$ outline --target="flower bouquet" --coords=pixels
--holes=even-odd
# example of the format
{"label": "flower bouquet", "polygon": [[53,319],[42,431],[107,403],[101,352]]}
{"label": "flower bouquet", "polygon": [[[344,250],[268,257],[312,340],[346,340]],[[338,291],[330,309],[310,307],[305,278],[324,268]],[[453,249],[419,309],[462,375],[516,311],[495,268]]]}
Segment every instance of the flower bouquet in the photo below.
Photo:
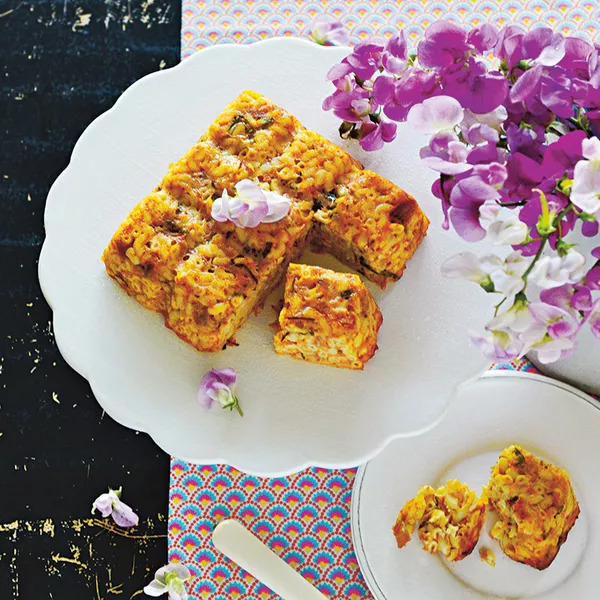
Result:
{"label": "flower bouquet", "polygon": [[431,137],[420,153],[421,161],[440,174],[431,189],[442,205],[445,229],[453,228],[467,243],[486,239],[498,247],[498,254],[477,255],[468,251],[451,258],[441,267],[445,276],[469,279],[499,299],[484,332],[471,332],[472,341],[492,360],[509,360],[533,351],[540,363],[551,363],[575,352],[578,333],[586,326],[600,339],[600,141],[596,135],[600,128],[600,49],[579,38],[562,36],[543,26],[527,32],[514,25],[499,30],[487,23],[468,31],[451,22],[439,21],[430,26],[413,54],[409,52],[403,32],[385,42],[374,40],[361,42],[327,73],[336,90],[322,102],[324,110],[332,110],[342,121],[339,130],[342,137],[355,138],[366,151],[378,150],[396,137],[396,122],[406,122]]}

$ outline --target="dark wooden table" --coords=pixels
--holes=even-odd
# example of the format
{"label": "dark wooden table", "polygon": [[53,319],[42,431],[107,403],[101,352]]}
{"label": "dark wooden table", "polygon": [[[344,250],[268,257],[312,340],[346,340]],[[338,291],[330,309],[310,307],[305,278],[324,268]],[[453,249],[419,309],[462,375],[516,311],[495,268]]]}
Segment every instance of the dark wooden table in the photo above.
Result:
{"label": "dark wooden table", "polygon": [[[36,265],[44,237],[43,212],[48,188],[67,164],[75,141],[91,120],[111,106],[125,88],[145,74],[179,62],[181,0],[126,0],[36,1],[0,0],[0,44],[2,65],[0,115],[2,134],[0,138],[0,387],[0,598],[72,600],[129,599],[151,579],[155,569],[166,562],[169,459],[147,435],[126,429],[105,416],[85,380],[69,368],[58,352],[52,333],[52,314],[40,292]],[[110,520],[93,519],[90,513],[92,501],[109,486],[124,488],[124,499],[140,514],[140,527],[128,532],[112,530]]]}

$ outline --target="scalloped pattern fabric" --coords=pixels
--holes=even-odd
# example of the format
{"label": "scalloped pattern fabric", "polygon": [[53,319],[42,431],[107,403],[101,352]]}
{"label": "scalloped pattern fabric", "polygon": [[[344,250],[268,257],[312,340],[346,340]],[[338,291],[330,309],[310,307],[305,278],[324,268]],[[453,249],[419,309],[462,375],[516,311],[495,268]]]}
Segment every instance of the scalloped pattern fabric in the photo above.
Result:
{"label": "scalloped pattern fabric", "polygon": [[316,2],[304,1],[286,2],[277,0],[263,1],[252,0],[236,2],[226,0],[218,2],[199,0],[183,0],[181,44],[182,58],[186,57],[201,49],[216,43],[250,43],[274,36],[308,36],[313,18],[324,12],[334,15],[344,23],[351,35],[352,44],[371,35],[388,36],[403,27],[411,40],[418,40],[430,23],[441,18],[450,19],[466,26],[475,26],[484,22],[491,22],[501,27],[512,22],[528,29],[542,22],[567,35],[579,35],[589,40],[597,41],[600,21],[600,4],[595,0],[429,0],[385,2],[377,0],[365,1],[348,0],[340,1],[323,0]]}

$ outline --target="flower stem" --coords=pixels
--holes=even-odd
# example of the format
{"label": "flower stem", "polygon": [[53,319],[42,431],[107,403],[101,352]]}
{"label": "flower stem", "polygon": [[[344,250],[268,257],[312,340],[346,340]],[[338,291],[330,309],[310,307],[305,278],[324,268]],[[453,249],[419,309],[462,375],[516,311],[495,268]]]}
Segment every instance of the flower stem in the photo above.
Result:
{"label": "flower stem", "polygon": [[538,261],[542,254],[549,236],[545,235],[546,236],[542,236],[539,248],[532,262],[522,276],[523,281],[524,279],[525,285],[523,291],[526,289],[527,283],[527,279],[537,261]]}

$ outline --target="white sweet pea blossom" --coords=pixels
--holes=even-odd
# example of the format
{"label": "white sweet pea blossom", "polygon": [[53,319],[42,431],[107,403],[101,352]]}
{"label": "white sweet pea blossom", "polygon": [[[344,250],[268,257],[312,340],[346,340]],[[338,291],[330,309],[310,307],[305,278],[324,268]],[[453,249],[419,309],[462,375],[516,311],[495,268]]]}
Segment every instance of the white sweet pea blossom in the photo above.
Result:
{"label": "white sweet pea blossom", "polygon": [[463,119],[464,111],[459,102],[454,98],[447,96],[437,96],[427,99],[422,103],[413,106],[408,113],[406,121],[416,129],[421,132],[428,134],[436,134],[445,131],[453,130]]}
{"label": "white sweet pea blossom", "polygon": [[570,199],[578,208],[587,213],[593,214],[600,211],[600,140],[596,137],[588,139],[584,139],[582,143],[582,152],[584,159],[576,163],[574,170],[573,182],[570,194]]}
{"label": "white sweet pea blossom", "polygon": [[261,223],[269,223],[281,220],[288,214],[291,206],[290,199],[271,191],[261,189],[258,184],[248,179],[244,179],[235,185],[236,195],[230,197],[225,189],[222,196],[214,200],[211,211],[211,215],[214,220],[222,222],[230,221],[240,228],[255,228]]}
{"label": "white sweet pea blossom", "polygon": [[542,289],[547,289],[557,287],[566,284],[579,282],[585,274],[585,256],[574,250],[570,250],[566,256],[545,256],[538,260],[530,273],[529,278]]}
{"label": "white sweet pea blossom", "polygon": [[530,260],[522,256],[520,252],[514,252],[508,255],[504,260],[494,254],[488,254],[479,258],[471,252],[465,252],[450,258],[443,263],[441,269],[443,275],[450,278],[460,278],[475,282],[488,291],[496,291],[510,299],[523,289],[525,283],[522,277],[530,264]]}
{"label": "white sweet pea blossom", "polygon": [[528,302],[524,300],[516,300],[509,309],[498,315],[487,324],[486,329],[491,330],[498,330],[509,331],[514,334],[520,334],[531,328],[535,322],[534,318],[529,308]]}
{"label": "white sweet pea blossom", "polygon": [[529,304],[529,309],[533,317],[533,324],[519,335],[524,346],[523,353],[534,350],[539,361],[545,364],[564,358],[572,353],[576,346],[575,337],[578,331],[578,326],[567,312],[558,307],[541,302],[537,302]]}
{"label": "white sweet pea blossom", "polygon": [[463,120],[460,125],[463,131],[463,127],[467,130],[474,125],[481,124],[486,125],[492,129],[499,130],[508,116],[507,108],[501,105],[491,112],[480,114],[474,113],[469,109],[465,109]]}
{"label": "white sweet pea blossom", "polygon": [[181,564],[171,563],[157,570],[155,574],[154,580],[144,587],[144,593],[149,596],[156,597],[160,596],[165,593],[169,593],[169,600],[187,600],[188,596],[184,582],[190,578],[190,572],[188,568]]}
{"label": "white sweet pea blossom", "polygon": [[487,226],[487,238],[495,245],[514,245],[523,243],[526,240],[529,230],[526,224],[521,221],[515,213],[511,212],[510,214],[501,216],[499,212],[496,216]]}
{"label": "white sweet pea blossom", "polygon": [[470,252],[465,252],[456,255],[448,259],[442,264],[441,269],[442,275],[449,278],[454,278],[463,279],[474,282],[484,287],[491,284],[491,280],[489,274],[489,269],[497,266],[499,267],[502,263],[501,259],[494,255],[487,255],[480,260],[476,255]]}
{"label": "white sweet pea blossom", "polygon": [[470,332],[471,343],[480,350],[489,361],[501,361],[512,360],[521,354],[521,349],[522,345],[517,338],[508,331],[496,330],[488,330],[487,334],[483,335],[472,332]]}

